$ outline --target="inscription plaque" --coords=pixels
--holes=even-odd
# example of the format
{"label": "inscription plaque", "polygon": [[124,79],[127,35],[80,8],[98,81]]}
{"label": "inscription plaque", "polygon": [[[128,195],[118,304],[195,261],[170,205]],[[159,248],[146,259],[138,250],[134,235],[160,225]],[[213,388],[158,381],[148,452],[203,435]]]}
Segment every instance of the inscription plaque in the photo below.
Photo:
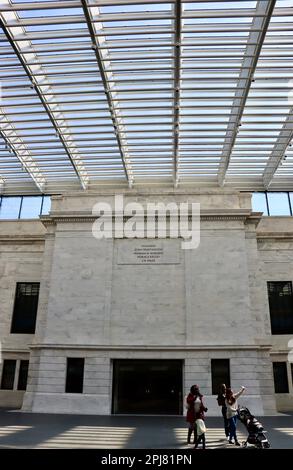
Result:
{"label": "inscription plaque", "polygon": [[143,265],[166,264],[180,264],[180,245],[178,240],[117,240],[117,264],[139,264]]}

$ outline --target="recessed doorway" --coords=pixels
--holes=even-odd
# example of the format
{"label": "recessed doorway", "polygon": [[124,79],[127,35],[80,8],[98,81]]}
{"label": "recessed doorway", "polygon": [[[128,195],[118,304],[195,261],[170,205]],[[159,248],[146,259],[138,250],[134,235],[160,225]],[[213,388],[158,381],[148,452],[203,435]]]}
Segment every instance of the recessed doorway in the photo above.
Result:
{"label": "recessed doorway", "polygon": [[159,414],[182,415],[182,360],[134,360],[113,360],[113,387],[112,414]]}

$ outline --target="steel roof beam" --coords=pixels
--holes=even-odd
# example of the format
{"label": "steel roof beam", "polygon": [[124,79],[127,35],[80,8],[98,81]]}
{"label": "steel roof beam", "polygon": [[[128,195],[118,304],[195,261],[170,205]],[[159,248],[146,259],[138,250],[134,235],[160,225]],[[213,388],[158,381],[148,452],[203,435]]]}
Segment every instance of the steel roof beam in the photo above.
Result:
{"label": "steel roof beam", "polygon": [[[213,37],[213,41],[207,38],[201,38],[201,32],[198,32],[198,36],[195,37],[185,38],[182,45],[185,46],[203,45],[207,46],[222,45],[241,45],[245,46],[247,43],[247,37],[231,37],[227,30],[227,35],[222,35],[219,37]],[[54,33],[50,34],[43,32],[18,35],[14,40],[16,43],[31,40],[37,41],[38,40],[61,39],[81,37],[88,39],[88,35],[82,30],[77,30],[74,34],[71,32],[65,32],[55,31]],[[292,36],[288,35],[289,36],[271,36],[266,39],[266,44],[269,45],[283,44],[292,45]],[[158,44],[161,46],[170,46],[169,38],[153,38],[155,39],[148,38],[148,44]],[[132,47],[129,45],[133,43],[133,47],[141,47],[140,44],[145,44],[145,39],[139,39],[131,40],[127,39],[127,46],[120,46],[125,48]],[[124,32],[121,32],[122,30],[116,29],[119,31],[107,31],[107,35],[123,35],[128,33]],[[117,40],[109,40],[109,50],[112,44],[119,48],[119,42]],[[156,34],[155,30],[150,30],[146,31],[142,29],[139,34]],[[170,33],[169,29],[162,31],[158,28],[157,33],[168,34]],[[0,34],[0,42],[5,42],[1,37],[1,31]],[[256,41],[251,43],[250,45],[257,45]],[[192,34],[196,34],[196,31],[191,30]],[[249,27],[247,27],[247,32],[249,32]],[[138,34],[137,31],[132,34]],[[44,44],[40,43],[40,47]]]}
{"label": "steel roof beam", "polygon": [[275,174],[282,164],[282,163],[286,157],[286,152],[289,145],[290,145],[293,138],[293,109],[292,107],[285,121],[277,139],[271,152],[266,166],[263,175],[263,183],[265,188],[268,189],[272,182]]}
{"label": "steel roof beam", "polygon": [[9,4],[4,0],[0,2],[0,11],[4,12],[19,11],[53,9],[76,8],[80,8],[80,4],[79,0],[67,0],[62,2],[58,1],[47,2],[37,1],[29,3],[20,2],[20,3]]}
{"label": "steel roof beam", "polygon": [[[169,4],[169,3],[173,4],[176,0],[89,0],[89,6],[111,6],[124,5],[147,4],[165,4],[165,3]],[[222,0],[196,0],[196,3],[209,3],[214,4],[221,3],[224,1]],[[184,3],[194,3],[194,0],[184,0]],[[235,0],[226,0],[226,3],[235,3]]]}
{"label": "steel roof beam", "polygon": [[173,130],[173,141],[174,163],[174,171],[173,175],[174,181],[174,186],[177,187],[178,183],[178,171],[179,145],[179,139],[180,103],[180,96],[181,88],[180,90],[181,50],[182,12],[182,4],[181,0],[176,0],[173,8],[175,17],[174,24],[174,41],[175,45],[173,54],[174,54],[174,85],[173,99],[174,107]]}
{"label": "steel roof beam", "polygon": [[[133,185],[133,179],[131,173],[131,168],[129,164],[127,148],[124,143],[125,141],[125,136],[123,130],[123,124],[119,115],[119,109],[114,103],[115,92],[112,87],[109,86],[109,77],[112,78],[111,69],[106,73],[103,60],[107,54],[107,49],[103,52],[100,51],[100,41],[97,36],[93,23],[91,11],[89,9],[87,0],[81,0],[82,5],[88,28],[92,41],[96,57],[98,67],[102,80],[113,125],[120,154],[126,178],[130,187]],[[99,15],[99,9],[95,7],[95,15]],[[102,27],[100,24],[100,29],[102,32]],[[104,34],[99,35],[104,38]],[[118,124],[120,124],[121,129],[120,130]]]}
{"label": "steel roof beam", "polygon": [[[257,12],[252,8],[232,9],[228,10],[222,9],[214,10],[210,9],[202,10],[185,10],[182,14],[182,18],[202,19],[203,18],[210,19],[217,18],[221,19],[232,18],[238,18],[263,17],[266,15],[262,11]],[[84,16],[77,14],[71,16],[67,15],[63,16],[48,16],[32,18],[27,18],[22,20],[22,26],[45,25],[53,24],[84,23]],[[92,17],[93,22],[129,21],[146,20],[146,12],[129,12],[99,14]],[[159,11],[147,11],[147,19],[175,19],[175,15],[167,10],[163,10]],[[292,14],[292,8],[286,8],[277,8],[274,13],[274,17],[291,16]],[[13,19],[8,24],[9,27],[17,26],[17,22]],[[13,10],[26,11],[25,7],[16,6]],[[70,1],[63,5],[70,9]],[[50,9],[53,9],[53,4],[47,3],[47,10],[50,4],[51,5]],[[39,7],[40,3],[36,2],[36,9],[40,9]],[[2,11],[10,11],[6,8],[3,8]],[[177,5],[175,0],[174,7]],[[81,7],[78,3],[76,6]],[[58,8],[61,8],[60,3]]]}
{"label": "steel roof beam", "polygon": [[[235,142],[237,137],[238,130],[244,110],[258,60],[270,21],[274,8],[276,0],[261,0],[257,2],[256,13],[261,12],[265,14],[263,17],[254,18],[251,26],[251,30],[248,39],[245,53],[242,65],[246,67],[245,69],[241,69],[236,89],[234,102],[231,109],[231,115],[227,127],[227,134],[232,131],[232,140],[229,135],[224,143],[223,148],[221,161],[219,166],[218,181],[220,186],[223,186],[225,182],[226,174]],[[252,55],[254,57],[248,59],[246,58],[246,54]],[[251,46],[251,42],[256,43],[256,46]],[[241,86],[241,90],[237,89]]]}
{"label": "steel roof beam", "polygon": [[[212,96],[212,98],[184,97],[181,98],[182,102],[182,109],[186,108],[201,109],[208,109],[212,107],[214,109],[226,109],[225,103],[217,106],[213,105],[214,100],[218,99],[224,102],[231,102],[231,97],[223,96],[219,96]],[[288,102],[286,105],[286,97],[285,95],[281,97],[276,97],[258,96],[249,98],[250,103],[245,104],[247,108],[254,108],[258,109],[260,107],[265,108],[272,107],[272,103],[264,104],[268,101],[281,101],[285,104],[277,104],[276,106],[280,109],[288,109]],[[167,104],[161,106],[166,107],[171,107],[170,101],[172,97],[168,96],[159,98],[152,96],[147,96],[142,98],[123,98],[123,103],[129,103],[129,108],[124,107],[121,109],[132,109],[131,103],[135,103],[142,104],[151,100],[153,104],[157,102],[161,103],[166,102]],[[23,104],[13,103],[8,103],[3,100],[1,105],[13,108],[25,108],[29,106],[33,108],[41,106],[33,101],[27,101]],[[83,101],[82,104],[104,104],[107,98],[103,97],[102,99],[88,99]],[[79,100],[67,100],[63,102],[64,107],[73,104],[78,104]],[[84,105],[80,108],[75,108],[71,111],[84,111]],[[112,102],[120,102],[121,98],[115,98]],[[9,101],[13,101],[13,99],[9,97],[5,97],[5,100]],[[255,104],[254,101],[258,102],[263,101],[261,105]],[[52,105],[58,105],[58,102],[51,102]],[[148,106],[148,108],[153,108],[153,106]],[[91,107],[86,110],[90,111]],[[183,102],[188,101],[188,104]],[[70,109],[65,111],[70,111]]]}
{"label": "steel roof beam", "polygon": [[[74,15],[72,16],[61,16],[51,17],[47,16],[38,18],[28,18],[22,19],[21,24],[23,26],[29,26],[63,24],[82,24],[86,21],[83,15]],[[128,13],[116,14],[113,13],[109,14],[103,14],[99,13],[95,15],[92,15],[91,19],[95,23],[101,23],[115,21],[132,21],[145,20],[145,13],[134,13],[126,12]],[[165,10],[160,12],[154,11],[148,12],[148,19],[174,19],[174,17],[169,11]],[[19,27],[19,22],[15,19],[10,20],[7,24],[8,27]]]}
{"label": "steel roof beam", "polygon": [[[26,3],[22,2],[16,3],[8,7],[4,1],[0,1],[0,10],[5,11],[19,11],[38,10],[61,9],[80,8],[80,0],[65,0],[67,1],[35,2],[30,2]],[[155,0],[116,0],[111,1],[107,0],[92,0],[88,2],[88,7],[107,6],[117,6],[143,4],[172,4],[176,2],[176,0],[165,0],[161,1]],[[190,11],[196,14],[209,14],[210,10],[213,14],[217,14],[221,15],[221,11],[209,9],[207,11],[203,10],[187,10],[187,14]],[[243,10],[246,11],[250,11],[250,9],[242,8],[236,8],[238,9],[224,10],[224,15],[235,12],[241,15]],[[289,7],[281,7],[276,10],[286,10],[290,11]],[[208,3],[210,0],[197,0],[197,4],[203,2]],[[185,0],[185,3],[194,3],[194,0]],[[235,0],[227,0],[226,3],[232,2]],[[216,0],[211,2],[217,4]],[[223,0],[218,0],[220,3]]]}
{"label": "steel roof beam", "polygon": [[6,145],[9,152],[13,153],[18,160],[31,178],[34,182],[38,189],[43,192],[46,182],[46,181],[40,169],[34,159],[34,157],[24,141],[21,138],[18,134],[17,130],[13,125],[8,119],[4,112],[4,110],[0,108],[0,121],[1,127],[0,134]]}
{"label": "steel roof beam", "polygon": [[[118,63],[134,64],[137,61],[151,61],[158,62],[164,59],[165,61],[174,59],[174,55],[171,55],[169,51],[163,55],[165,51],[162,51],[162,54],[152,54],[156,51],[140,51],[138,52],[132,52],[130,57],[129,54],[126,55],[121,55],[121,52],[111,53],[111,62]],[[182,59],[195,59],[201,62],[213,59],[213,64],[220,62],[226,57],[228,63],[239,62],[242,58],[242,48],[237,54],[234,52],[220,52],[216,50],[209,53],[205,53],[201,51],[191,51],[188,53],[181,54]],[[93,60],[90,55],[86,56],[85,54],[76,54],[69,52],[71,53],[63,54],[59,54],[47,55],[43,58],[50,59],[45,63],[48,65],[56,65],[64,63],[91,63]],[[263,51],[260,63],[269,61],[271,62],[280,61],[280,59],[285,59],[290,60],[293,55],[292,51],[287,51],[287,53],[281,53],[276,49],[274,53]],[[0,61],[3,61],[6,67],[18,65],[18,61],[13,61],[15,55],[11,52],[10,54],[12,58],[9,63],[7,59],[8,53],[4,52],[0,52]],[[254,56],[247,56],[247,58],[253,58]],[[43,57],[40,53],[38,57]],[[5,58],[1,59],[2,54]],[[27,65],[35,65],[33,63]],[[273,66],[268,67],[273,68]]]}

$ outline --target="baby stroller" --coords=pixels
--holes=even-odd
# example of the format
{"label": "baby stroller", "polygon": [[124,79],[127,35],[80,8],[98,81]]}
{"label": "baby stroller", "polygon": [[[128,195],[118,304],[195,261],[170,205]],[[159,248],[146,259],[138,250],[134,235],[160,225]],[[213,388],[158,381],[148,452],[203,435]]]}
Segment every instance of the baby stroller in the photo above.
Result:
{"label": "baby stroller", "polygon": [[246,428],[248,432],[248,436],[247,440],[243,443],[243,447],[248,447],[251,445],[256,448],[260,448],[264,449],[266,448],[270,448],[270,443],[266,437],[266,432],[262,424],[250,413],[249,409],[245,407],[238,408],[238,416],[239,420],[243,423]]}

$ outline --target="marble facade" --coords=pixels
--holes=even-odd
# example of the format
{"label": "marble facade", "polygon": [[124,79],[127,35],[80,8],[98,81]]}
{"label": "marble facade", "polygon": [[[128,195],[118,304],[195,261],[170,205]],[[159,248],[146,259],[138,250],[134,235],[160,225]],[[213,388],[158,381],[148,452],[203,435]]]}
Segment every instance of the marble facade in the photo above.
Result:
{"label": "marble facade", "polygon": [[[293,409],[293,385],[290,381],[290,394],[274,394],[272,361],[287,361],[289,337],[271,335],[266,282],[270,280],[293,280],[293,217],[264,217],[251,211],[251,195],[230,190],[157,190],[120,190],[126,202],[195,202],[201,205],[201,236],[199,248],[192,250],[182,250],[179,239],[158,240],[110,239],[97,240],[92,234],[92,206],[99,201],[113,203],[114,191],[75,193],[52,197],[51,215],[36,221],[0,221],[0,330],[3,358],[30,359],[27,392],[0,391],[1,405],[22,406],[22,410],[38,412],[111,414],[113,359],[182,359],[184,366],[184,393],[194,383],[199,383],[211,415],[220,413],[211,390],[211,359],[230,359],[231,386],[236,389],[243,385],[248,388],[243,404],[253,408],[255,414],[271,414],[278,410]],[[41,282],[36,335],[10,334],[15,285],[19,281]],[[83,394],[65,394],[66,357],[85,357],[84,386]],[[146,245],[152,245],[152,262],[142,262]]]}

